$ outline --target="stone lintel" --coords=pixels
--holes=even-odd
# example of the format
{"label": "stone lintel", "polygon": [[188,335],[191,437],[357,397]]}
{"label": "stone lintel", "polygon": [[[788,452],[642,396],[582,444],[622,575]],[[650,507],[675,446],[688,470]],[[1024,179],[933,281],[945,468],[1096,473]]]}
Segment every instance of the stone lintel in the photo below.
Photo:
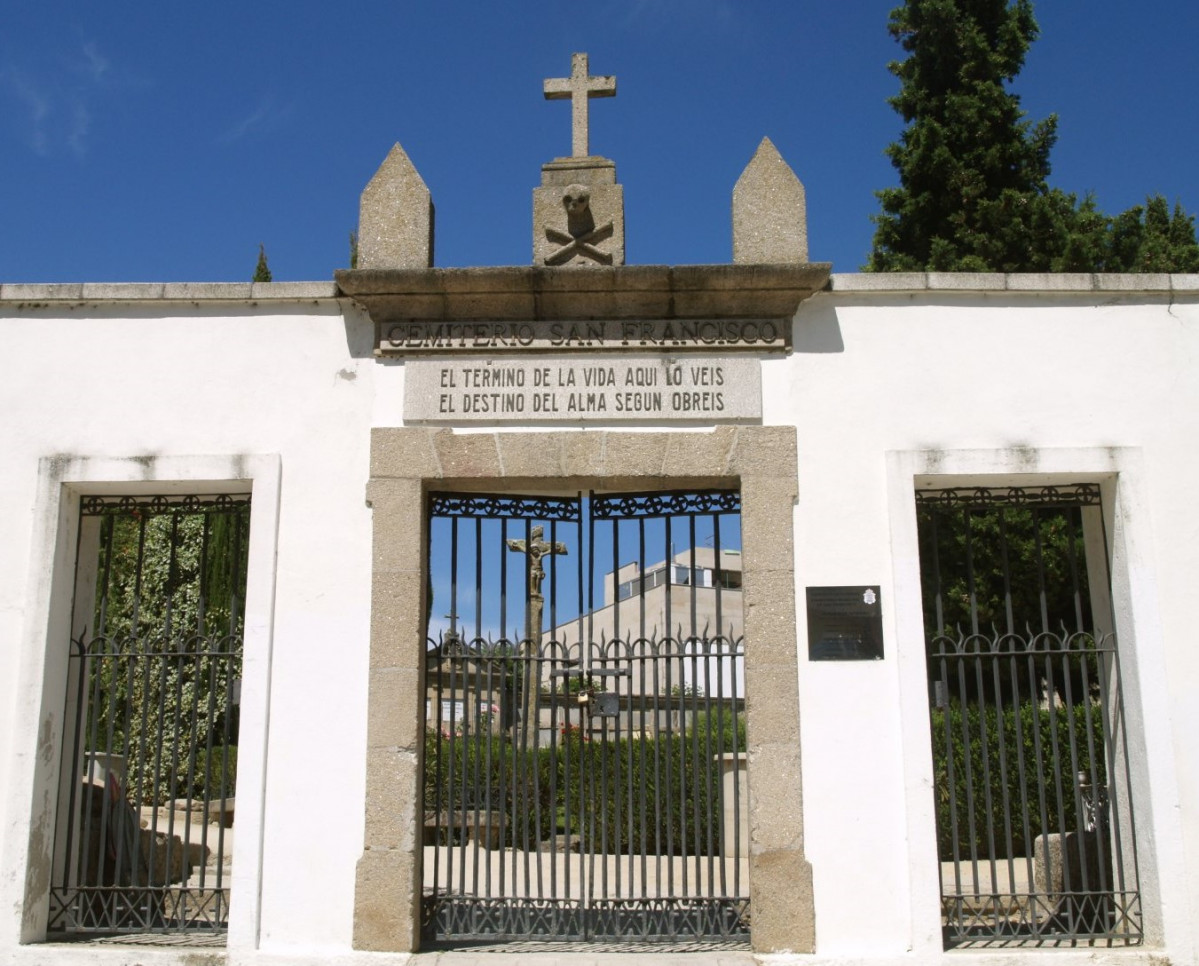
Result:
{"label": "stone lintel", "polygon": [[826,287],[831,269],[829,262],[798,265],[595,266],[587,270],[531,266],[429,269],[367,269],[338,271],[335,276],[341,292],[359,302],[378,325],[417,320],[565,321],[611,319],[745,319],[749,318],[792,319],[802,301]]}

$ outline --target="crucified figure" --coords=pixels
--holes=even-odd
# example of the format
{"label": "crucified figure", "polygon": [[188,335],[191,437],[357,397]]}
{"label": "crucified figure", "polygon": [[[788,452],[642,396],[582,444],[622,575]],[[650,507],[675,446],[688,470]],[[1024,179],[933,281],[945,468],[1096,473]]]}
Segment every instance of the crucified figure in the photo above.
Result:
{"label": "crucified figure", "polygon": [[[542,558],[548,554],[567,554],[567,546],[561,542],[549,543],[543,540],[544,528],[540,525],[532,527],[529,541],[519,539],[510,539],[506,541],[509,550],[527,554],[528,582],[529,601],[545,602],[541,589],[545,574]],[[541,608],[538,607],[537,622],[530,622],[527,631],[530,637],[540,639],[541,626],[540,617]]]}

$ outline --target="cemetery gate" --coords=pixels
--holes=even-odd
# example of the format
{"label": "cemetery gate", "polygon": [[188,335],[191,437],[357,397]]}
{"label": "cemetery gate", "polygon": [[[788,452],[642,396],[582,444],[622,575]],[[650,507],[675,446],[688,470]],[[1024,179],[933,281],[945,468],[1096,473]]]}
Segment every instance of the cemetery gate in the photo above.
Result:
{"label": "cemetery gate", "polygon": [[151,497],[82,497],[71,638],[62,645],[70,648],[48,929],[48,935],[195,931],[224,932],[228,919],[244,604],[250,496],[168,496]]}
{"label": "cemetery gate", "polygon": [[917,503],[928,670],[944,938],[946,947],[1032,945],[1129,945],[1141,942],[1142,921],[1124,717],[1099,485],[918,490]]}
{"label": "cemetery gate", "polygon": [[749,940],[739,492],[703,492],[531,497],[441,493],[429,495],[429,631],[426,655],[426,719],[423,784],[424,897],[422,919],[425,941],[578,940],[669,943]]}

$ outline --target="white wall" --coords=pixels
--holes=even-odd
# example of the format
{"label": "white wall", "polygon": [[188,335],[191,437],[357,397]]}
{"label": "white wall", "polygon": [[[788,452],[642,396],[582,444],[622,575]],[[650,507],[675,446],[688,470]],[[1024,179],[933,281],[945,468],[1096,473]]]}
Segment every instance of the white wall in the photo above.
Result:
{"label": "white wall", "polygon": [[1128,514],[1123,529],[1137,545],[1134,600],[1141,633],[1120,643],[1143,670],[1139,703],[1149,732],[1143,747],[1153,785],[1135,789],[1138,825],[1155,827],[1156,845],[1140,840],[1142,885],[1148,899],[1162,890],[1171,898],[1163,915],[1150,900],[1146,926],[1178,950],[1193,950],[1199,914],[1193,870],[1199,860],[1199,791],[1193,747],[1199,666],[1189,629],[1190,585],[1199,574],[1193,518],[1186,513],[1185,496],[1197,462],[1193,442],[1199,435],[1199,374],[1191,362],[1199,353],[1199,311],[1194,300],[1140,302],[1062,294],[842,293],[835,290],[807,302],[797,317],[794,355],[764,365],[765,422],[798,424],[800,497],[795,513],[799,607],[805,585],[881,584],[887,635],[884,663],[809,663],[800,655],[806,849],[814,868],[819,953],[833,955],[939,950],[925,684],[912,492],[917,474],[935,474],[943,486],[970,475],[1011,482],[1016,474],[1058,474],[1061,479],[1116,479]]}
{"label": "white wall", "polygon": [[[370,583],[370,517],[364,493],[377,368],[369,354],[370,321],[331,299],[313,303],[213,308],[152,304],[0,312],[5,351],[0,389],[0,451],[5,454],[0,475],[6,538],[0,542],[0,610],[6,635],[0,651],[0,679],[7,704],[33,713],[0,716],[0,748],[4,749],[3,873],[0,882],[0,950],[19,934],[37,730],[45,723],[58,727],[62,700],[41,702],[42,646],[65,648],[65,640],[44,645],[51,522],[31,518],[36,505],[58,501],[59,480],[39,475],[39,460],[59,453],[81,492],[96,492],[100,480],[166,480],[195,475],[195,463],[220,464],[218,480],[246,476],[256,460],[278,463],[278,481],[254,495],[252,551],[261,565],[249,578],[268,581],[248,602],[246,662],[271,662],[255,694],[249,668],[243,690],[242,746],[267,739],[267,721],[248,721],[244,715],[269,704],[269,764],[265,773],[261,884],[254,873],[250,802],[243,763],[239,815],[232,945],[255,944],[251,899],[261,886],[261,945],[266,949],[294,944],[344,949],[350,942],[354,865],[362,847],[366,676]],[[257,545],[259,518],[278,515],[277,546]],[[255,604],[265,607],[269,634],[254,634]],[[58,541],[74,547],[68,524]]]}
{"label": "white wall", "polygon": [[[1133,703],[1146,736],[1135,756],[1142,879],[1152,934],[1177,964],[1195,960],[1199,851],[1199,757],[1193,752],[1199,671],[1191,614],[1199,568],[1199,525],[1187,499],[1199,465],[1199,301],[1192,295],[1053,292],[861,291],[866,282],[838,275],[833,288],[800,307],[791,356],[763,359],[763,422],[798,426],[800,499],[794,511],[806,841],[815,876],[818,959],[930,960],[941,956],[912,488],[918,480],[1081,478],[1107,481],[1117,503],[1112,534],[1118,598],[1126,605],[1120,645],[1137,660]],[[0,769],[0,962],[40,963],[38,947],[14,948],[22,925],[31,814],[39,811],[39,730],[56,726],[46,651],[53,592],[69,585],[72,497],[109,481],[152,489],[165,479],[254,480],[255,559],[246,662],[258,661],[257,684],[247,674],[242,710],[257,701],[262,716],[243,718],[242,742],[263,747],[260,872],[240,829],[234,888],[261,901],[235,902],[229,941],[231,962],[349,957],[355,863],[362,849],[371,516],[364,502],[370,427],[402,422],[403,366],[370,357],[371,323],[350,304],[327,299],[219,303],[103,302],[37,308],[0,298],[0,514],[0,709]],[[877,584],[882,588],[886,659],[880,662],[807,662],[803,610],[806,585]]]}

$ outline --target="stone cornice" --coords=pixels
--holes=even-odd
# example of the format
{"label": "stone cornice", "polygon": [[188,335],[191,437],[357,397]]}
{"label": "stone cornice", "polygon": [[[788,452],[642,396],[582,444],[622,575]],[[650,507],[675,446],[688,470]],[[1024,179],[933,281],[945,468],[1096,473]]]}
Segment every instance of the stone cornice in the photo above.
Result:
{"label": "stone cornice", "polygon": [[409,320],[454,321],[484,320],[509,321],[627,319],[790,319],[803,301],[826,286],[832,269],[827,262],[796,265],[625,266],[587,269],[526,267],[371,270],[338,271],[335,276],[342,293],[363,305],[377,324]]}
{"label": "stone cornice", "polygon": [[0,285],[0,302],[13,302],[28,305],[65,302],[81,304],[160,301],[165,302],[193,302],[296,301],[331,300],[340,296],[334,282],[211,283],[104,283],[7,283]]}

